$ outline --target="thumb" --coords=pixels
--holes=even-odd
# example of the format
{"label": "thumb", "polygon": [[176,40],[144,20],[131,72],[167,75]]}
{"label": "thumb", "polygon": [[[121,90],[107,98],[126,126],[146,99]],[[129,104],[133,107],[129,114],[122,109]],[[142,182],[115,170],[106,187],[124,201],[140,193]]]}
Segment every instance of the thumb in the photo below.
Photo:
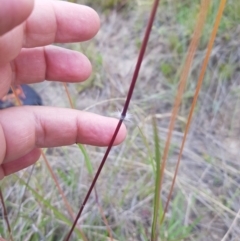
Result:
{"label": "thumb", "polygon": [[28,18],[31,13],[33,9],[34,4],[34,0],[0,0],[0,36],[4,34],[23,22]]}

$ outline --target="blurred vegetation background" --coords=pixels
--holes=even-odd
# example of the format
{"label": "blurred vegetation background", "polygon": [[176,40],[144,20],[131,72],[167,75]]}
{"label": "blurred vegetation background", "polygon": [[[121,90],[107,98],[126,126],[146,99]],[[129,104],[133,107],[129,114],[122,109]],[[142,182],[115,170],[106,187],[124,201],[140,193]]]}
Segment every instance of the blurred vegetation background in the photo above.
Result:
{"label": "blurred vegetation background", "polygon": [[[162,0],[157,15],[139,78],[130,107],[127,139],[122,145],[113,149],[97,184],[97,196],[92,194],[80,222],[81,228],[88,240],[111,240],[110,236],[119,241],[146,241],[150,239],[153,211],[156,172],[155,155],[156,142],[153,129],[152,118],[156,117],[158,134],[160,141],[158,150],[162,153],[168,131],[168,125],[181,71],[197,18],[200,4],[200,0]],[[184,151],[174,192],[166,218],[160,229],[160,241],[190,240],[199,241],[239,240],[240,234],[239,226],[240,192],[240,164],[239,159],[240,141],[239,137],[240,129],[240,0],[228,0],[217,36]],[[75,108],[110,116],[118,117],[118,113],[122,108],[128,89],[152,4],[151,0],[72,0],[71,2],[90,5],[99,13],[102,26],[97,36],[92,40],[85,43],[66,44],[61,46],[82,52],[88,56],[93,66],[93,75],[85,83],[68,85]],[[63,240],[71,223],[57,190],[43,162],[41,161],[27,171],[4,179],[6,203],[15,240]],[[45,152],[68,200],[76,213],[90,185],[93,176],[106,148],[74,146],[59,148],[48,148]],[[173,136],[163,185],[161,206],[165,205],[172,179],[191,102],[193,98],[197,80],[220,1],[212,0],[209,10],[207,20],[188,80]],[[41,94],[46,105],[70,107],[62,84],[49,82],[35,85],[37,91]],[[1,219],[0,233],[7,237],[6,225]],[[72,240],[83,240],[81,234],[76,233]],[[104,221],[103,214],[109,223],[107,227]]]}

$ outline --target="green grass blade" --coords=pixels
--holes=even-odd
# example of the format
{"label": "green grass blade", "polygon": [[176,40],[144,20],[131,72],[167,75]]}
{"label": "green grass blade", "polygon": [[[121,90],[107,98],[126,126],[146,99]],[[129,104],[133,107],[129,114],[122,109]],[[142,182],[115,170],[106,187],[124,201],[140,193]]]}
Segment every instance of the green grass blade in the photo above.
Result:
{"label": "green grass blade", "polygon": [[153,122],[154,141],[155,145],[155,155],[156,167],[155,184],[154,203],[153,218],[151,234],[151,241],[156,241],[158,237],[158,234],[159,230],[157,227],[159,214],[160,198],[160,177],[161,159],[160,144],[157,127],[156,119],[154,117]]}
{"label": "green grass blade", "polygon": [[93,175],[93,169],[92,164],[91,162],[88,154],[85,147],[83,145],[79,144],[78,145],[78,146],[84,156],[84,158],[88,172],[90,175]]}
{"label": "green grass blade", "polygon": [[150,148],[148,144],[147,139],[140,127],[138,125],[138,129],[141,137],[144,143],[146,148],[147,148],[147,151],[149,156],[150,162],[152,166],[154,172],[156,173],[155,171],[156,169],[154,163],[154,158],[151,152]]}

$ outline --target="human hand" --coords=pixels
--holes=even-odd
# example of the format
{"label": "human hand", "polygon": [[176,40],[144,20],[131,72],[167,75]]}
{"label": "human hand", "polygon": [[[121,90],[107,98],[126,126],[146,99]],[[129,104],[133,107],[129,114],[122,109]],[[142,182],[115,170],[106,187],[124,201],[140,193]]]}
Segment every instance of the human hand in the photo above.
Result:
{"label": "human hand", "polygon": [[[91,73],[91,65],[88,59],[81,53],[48,45],[55,42],[60,43],[85,41],[93,37],[97,32],[99,28],[99,19],[97,14],[91,9],[87,7],[59,1],[41,0],[37,1],[31,0],[0,0],[0,98],[2,98],[8,91],[11,84],[26,84],[40,82],[46,80],[69,82],[79,82],[88,78]],[[78,143],[100,146],[108,146],[118,121],[115,119],[75,110],[50,107],[37,107],[23,106],[21,107],[14,107],[0,111],[0,179],[7,175],[18,171],[36,162],[40,156],[40,148],[45,147],[51,147],[67,145]],[[124,139],[126,135],[126,129],[123,124],[114,144],[120,144]]]}

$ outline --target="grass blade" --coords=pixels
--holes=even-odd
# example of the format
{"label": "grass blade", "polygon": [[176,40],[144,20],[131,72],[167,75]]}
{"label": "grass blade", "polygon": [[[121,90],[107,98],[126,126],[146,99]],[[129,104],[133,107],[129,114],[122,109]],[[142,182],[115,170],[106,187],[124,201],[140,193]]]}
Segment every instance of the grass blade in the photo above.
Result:
{"label": "grass blade", "polygon": [[81,144],[78,144],[78,146],[82,153],[84,157],[85,162],[88,172],[92,177],[93,174],[93,168],[88,154],[85,147]]}
{"label": "grass blade", "polygon": [[[166,142],[165,147],[163,152],[162,163],[160,174],[161,178],[160,179],[160,183],[159,187],[161,191],[162,185],[163,181],[164,173],[165,168],[169,150],[170,146],[171,139],[177,115],[182,98],[184,90],[186,85],[187,79],[193,60],[199,41],[204,25],[206,19],[208,7],[210,3],[210,0],[202,0],[201,7],[197,23],[196,24],[192,39],[188,51],[185,63],[180,78],[178,91],[177,95],[175,99],[174,105],[170,121],[169,127],[169,131]],[[163,216],[161,220],[161,224],[163,222],[165,215],[164,213]]]}
{"label": "grass blade", "polygon": [[207,67],[211,53],[212,49],[215,39],[220,23],[223,12],[224,9],[226,4],[226,0],[221,0],[218,11],[216,19],[209,41],[206,55],[204,59],[199,78],[191,107],[187,121],[186,128],[184,134],[184,135],[180,149],[180,151],[175,171],[174,176],[170,190],[164,212],[163,220],[167,211],[169,203],[171,198],[179,167],[186,139],[190,126],[195,106],[196,106],[197,101],[198,97],[203,81]]}
{"label": "grass blade", "polygon": [[159,231],[157,228],[159,214],[160,196],[160,175],[159,175],[161,167],[161,161],[160,144],[157,127],[156,119],[154,117],[153,119],[153,130],[154,134],[155,152],[156,170],[155,180],[155,184],[154,203],[153,218],[151,236],[151,241],[156,241],[158,237],[158,233]]}
{"label": "grass blade", "polygon": [[[97,190],[95,185],[94,189],[95,197],[97,205],[99,209],[99,211],[102,217],[103,221],[105,224],[108,231],[109,235],[111,241],[113,240],[112,233],[111,229],[108,223],[107,219],[104,214],[104,212],[99,202]],[[84,146],[85,145],[78,144],[78,146],[84,156],[85,163],[88,170],[89,175],[90,173],[91,178],[93,178],[93,167],[86,149]]]}

